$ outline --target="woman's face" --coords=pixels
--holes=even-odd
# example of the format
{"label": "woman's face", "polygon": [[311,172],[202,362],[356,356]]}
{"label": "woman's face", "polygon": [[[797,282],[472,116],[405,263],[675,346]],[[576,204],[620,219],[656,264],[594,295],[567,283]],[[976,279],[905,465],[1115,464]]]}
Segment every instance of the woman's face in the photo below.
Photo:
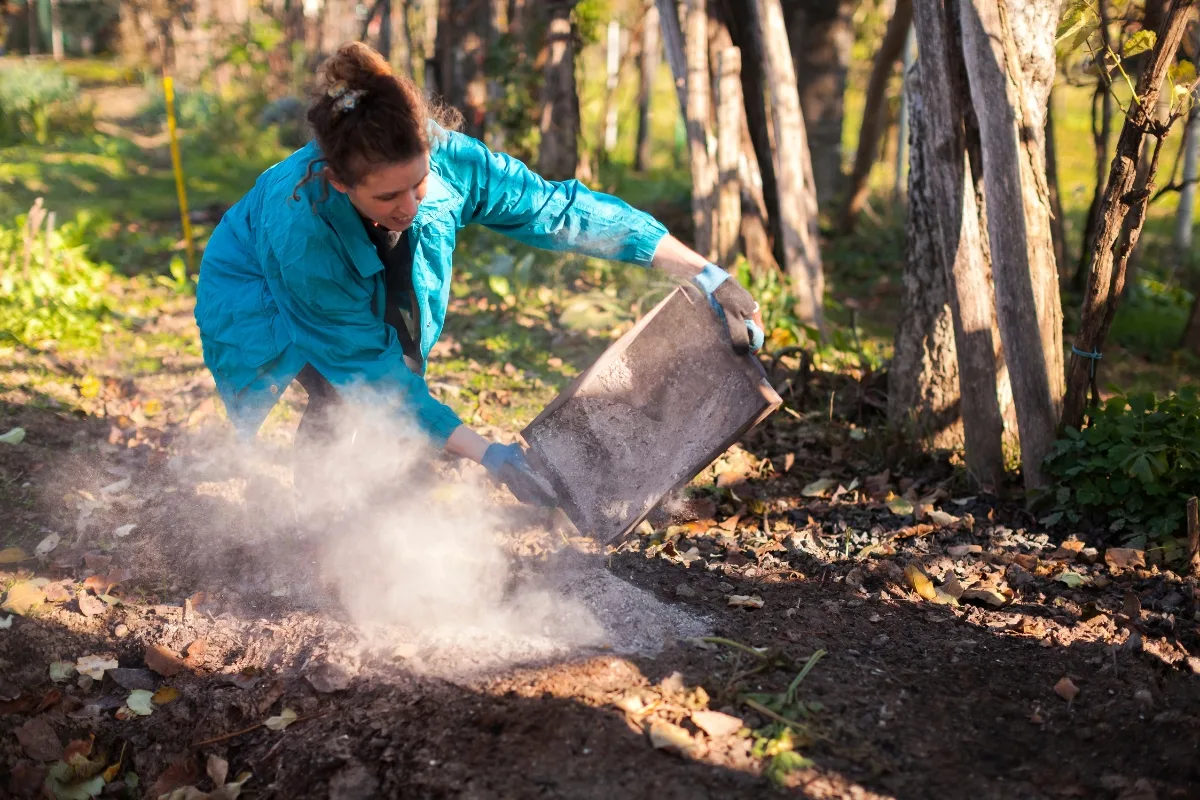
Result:
{"label": "woman's face", "polygon": [[423,154],[408,161],[375,166],[354,186],[348,186],[329,176],[329,182],[334,188],[346,194],[354,205],[362,214],[376,223],[392,231],[404,231],[412,224],[419,206],[426,194],[430,168],[428,154]]}

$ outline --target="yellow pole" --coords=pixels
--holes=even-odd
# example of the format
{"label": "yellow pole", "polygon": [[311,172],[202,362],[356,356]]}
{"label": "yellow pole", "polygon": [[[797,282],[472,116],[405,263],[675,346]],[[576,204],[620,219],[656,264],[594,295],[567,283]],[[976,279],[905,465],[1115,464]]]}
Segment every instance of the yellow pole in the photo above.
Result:
{"label": "yellow pole", "polygon": [[163,85],[166,107],[171,157],[175,178],[183,231],[186,247],[189,273],[194,273],[194,243],[188,208],[185,181],[178,142],[174,101],[174,92],[173,79],[168,75],[164,75]]}

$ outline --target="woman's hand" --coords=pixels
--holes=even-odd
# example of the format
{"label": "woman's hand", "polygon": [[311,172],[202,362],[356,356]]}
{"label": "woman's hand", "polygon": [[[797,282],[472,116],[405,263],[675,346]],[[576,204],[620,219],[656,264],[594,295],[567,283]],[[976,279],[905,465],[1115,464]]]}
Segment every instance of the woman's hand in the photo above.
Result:
{"label": "woman's hand", "polygon": [[505,445],[497,443],[490,443],[476,432],[464,425],[460,425],[451,435],[445,444],[445,451],[453,455],[469,459],[484,466],[494,480],[507,486],[514,496],[523,503],[547,507],[557,507],[557,498],[553,490],[545,480],[536,474],[525,458],[524,452],[518,444]]}

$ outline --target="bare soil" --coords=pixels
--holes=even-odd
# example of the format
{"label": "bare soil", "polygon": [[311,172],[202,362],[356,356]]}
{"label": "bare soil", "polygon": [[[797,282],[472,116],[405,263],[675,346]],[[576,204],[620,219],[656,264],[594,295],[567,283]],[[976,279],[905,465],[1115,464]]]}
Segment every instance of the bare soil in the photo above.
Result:
{"label": "bare soil", "polygon": [[[719,491],[605,551],[514,509],[506,542],[515,581],[541,580],[572,599],[609,595],[594,603],[606,640],[455,674],[456,652],[425,643],[367,642],[334,598],[303,579],[304,547],[258,537],[246,506],[286,500],[287,449],[279,450],[278,481],[214,474],[202,456],[225,443],[205,376],[194,361],[144,380],[107,382],[98,396],[56,409],[0,404],[0,432],[23,425],[25,442],[0,446],[4,546],[32,551],[52,531],[63,541],[43,558],[0,565],[0,588],[43,577],[56,597],[0,628],[0,795],[38,798],[47,769],[61,757],[53,743],[29,744],[44,721],[59,746],[94,737],[92,760],[114,768],[107,796],[153,797],[186,784],[211,792],[210,756],[226,760],[230,777],[249,772],[243,798],[761,797],[779,793],[818,798],[1183,798],[1200,796],[1200,647],[1197,584],[1157,565],[1110,568],[1101,541],[1095,554],[1062,552],[1021,509],[985,497],[960,497],[949,465],[907,458],[814,421],[778,414],[717,464]],[[747,693],[782,692],[818,650],[826,651],[798,689],[809,713],[797,723],[796,748],[814,763],[772,782],[747,730],[707,735],[695,724],[699,710],[721,710],[757,731],[772,721],[746,703]],[[922,598],[903,573],[911,563],[934,579],[993,586],[1002,599],[941,604]],[[112,656],[120,667],[96,681],[50,680],[50,664],[88,655]],[[147,716],[128,716],[121,706],[138,686],[180,692]],[[647,732],[667,722],[688,732],[687,746],[668,746]],[[883,501],[888,491],[916,499],[912,515],[896,515]],[[263,725],[287,709],[298,718],[281,731]],[[761,656],[698,636],[706,632],[762,651]],[[884,454],[895,465],[888,475],[870,473]],[[830,479],[829,489],[802,493],[818,476]],[[287,595],[274,588],[279,574],[294,580]],[[1086,579],[1074,588],[1059,578],[1065,571]]]}

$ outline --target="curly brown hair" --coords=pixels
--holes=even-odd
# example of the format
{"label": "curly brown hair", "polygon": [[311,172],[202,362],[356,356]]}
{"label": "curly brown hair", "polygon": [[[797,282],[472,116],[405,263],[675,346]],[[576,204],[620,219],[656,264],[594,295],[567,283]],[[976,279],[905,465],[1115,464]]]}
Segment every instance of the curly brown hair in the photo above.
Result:
{"label": "curly brown hair", "polygon": [[424,95],[410,78],[395,73],[382,55],[362,42],[350,42],[343,45],[319,67],[306,116],[323,156],[310,163],[305,178],[297,185],[296,190],[319,175],[322,162],[338,181],[353,187],[373,166],[407,161],[429,151],[432,144],[431,119],[446,130],[457,130],[463,119],[458,111]]}

